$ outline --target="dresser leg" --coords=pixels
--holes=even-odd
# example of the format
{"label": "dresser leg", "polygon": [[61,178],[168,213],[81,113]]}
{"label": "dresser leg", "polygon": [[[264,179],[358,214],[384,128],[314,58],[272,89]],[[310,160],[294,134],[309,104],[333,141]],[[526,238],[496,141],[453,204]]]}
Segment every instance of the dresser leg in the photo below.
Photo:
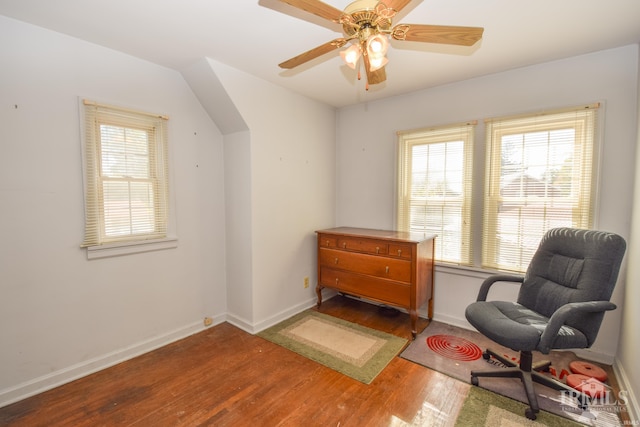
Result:
{"label": "dresser leg", "polygon": [[417,310],[410,310],[409,312],[410,316],[411,332],[412,336],[412,340],[415,340],[417,333],[417,325],[418,315]]}
{"label": "dresser leg", "polygon": [[317,305],[318,309],[321,305],[322,303],[322,292],[323,287],[318,284],[316,287],[317,301]]}

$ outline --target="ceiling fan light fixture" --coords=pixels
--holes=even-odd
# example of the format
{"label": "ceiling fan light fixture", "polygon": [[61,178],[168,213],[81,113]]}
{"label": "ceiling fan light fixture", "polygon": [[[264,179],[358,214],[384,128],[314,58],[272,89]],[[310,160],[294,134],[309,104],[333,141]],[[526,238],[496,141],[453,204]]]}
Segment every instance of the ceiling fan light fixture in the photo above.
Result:
{"label": "ceiling fan light fixture", "polygon": [[340,55],[344,61],[350,68],[355,69],[359,59],[360,59],[362,52],[360,46],[355,43],[348,48],[340,52]]}
{"label": "ceiling fan light fixture", "polygon": [[388,59],[384,56],[380,58],[371,58],[369,61],[370,67],[370,71],[375,71],[383,67],[388,63]]}
{"label": "ceiling fan light fixture", "polygon": [[388,51],[389,43],[387,37],[379,33],[371,36],[367,39],[366,46],[368,53],[371,58],[375,58],[384,57]]}
{"label": "ceiling fan light fixture", "polygon": [[390,45],[390,38],[401,41],[446,44],[464,46],[472,46],[481,39],[484,29],[480,27],[465,27],[444,25],[402,24],[393,25],[392,18],[410,3],[410,0],[354,0],[342,11],[320,0],[279,0],[289,5],[327,20],[342,25],[343,36],[305,52],[279,64],[280,68],[291,69],[344,46],[352,40],[354,45],[340,52],[341,57],[348,66],[358,72],[358,79],[360,79],[359,65],[362,59],[367,75],[367,84],[379,84],[387,80],[385,67],[388,62],[386,55]]}

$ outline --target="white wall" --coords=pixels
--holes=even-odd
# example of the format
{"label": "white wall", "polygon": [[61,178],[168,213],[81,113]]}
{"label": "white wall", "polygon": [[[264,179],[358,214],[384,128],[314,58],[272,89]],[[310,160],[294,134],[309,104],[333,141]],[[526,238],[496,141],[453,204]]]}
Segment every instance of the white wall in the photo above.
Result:
{"label": "white wall", "polygon": [[251,181],[251,145],[250,132],[245,131],[226,135],[224,145],[226,230],[227,239],[226,244],[226,271],[228,283],[227,296],[227,308],[229,315],[228,320],[246,330],[250,330],[252,326],[253,312],[253,269],[249,266],[253,265],[252,256],[252,207],[251,196],[252,192]]}
{"label": "white wall", "polygon": [[[640,311],[637,306],[640,299],[640,265],[636,262],[629,262],[626,292],[623,304],[621,308],[623,313],[621,334],[617,357],[617,376],[623,379],[625,385],[634,384],[636,389],[627,388],[631,408],[635,409],[634,415],[636,420],[640,420],[640,370],[640,366],[637,362],[640,351],[640,335],[637,330],[640,323]],[[628,260],[637,260],[640,256],[640,169],[636,169],[632,223],[632,227],[629,241]],[[640,110],[638,110],[637,121],[638,131],[637,146],[640,146]],[[637,105],[640,105],[640,73],[638,74],[639,88]],[[640,165],[640,149],[636,154],[636,163]]]}
{"label": "white wall", "polygon": [[[0,405],[202,329],[205,315],[223,319],[226,309],[223,151],[222,136],[179,73],[108,49],[0,16],[0,195]],[[83,198],[78,97],[169,115],[170,160],[179,246],[174,249],[89,261],[79,246],[83,238]]]}
{"label": "white wall", "polygon": [[[179,73],[130,56],[0,16],[0,82],[0,149],[0,294],[0,406],[70,380],[202,329],[204,316],[212,316],[215,323],[228,320],[249,331],[258,331],[315,303],[315,229],[335,225],[335,109],[207,59]],[[83,202],[78,97],[169,115],[172,186],[179,244],[176,249],[89,261],[80,245],[83,234]],[[213,123],[230,113],[224,107],[234,107],[234,125]],[[303,289],[303,277],[311,277],[311,287]]]}
{"label": "white wall", "polygon": [[[635,170],[638,68],[638,48],[634,45],[514,70],[379,101],[340,109],[338,113],[337,148],[337,225],[379,228],[394,228],[395,131],[478,119],[476,155],[484,155],[484,118],[577,105],[599,101],[603,103],[603,152],[601,158],[600,202],[597,228],[616,232],[629,239]],[[435,281],[435,319],[469,327],[464,317],[464,308],[475,299],[483,274],[458,275],[446,269],[438,269]],[[617,349],[622,309],[607,314],[599,337],[593,348],[593,357],[611,363]],[[624,267],[613,299],[619,306],[624,301]],[[481,182],[483,171],[478,169],[476,182]]]}
{"label": "white wall", "polygon": [[[314,230],[334,226],[335,220],[335,109],[216,62],[209,59],[210,64],[250,130],[250,145],[227,161],[226,168],[245,170],[250,165],[250,188],[241,190],[250,193],[249,198],[243,197],[243,201],[251,213],[250,223],[245,226],[251,230],[251,256],[228,257],[228,269],[237,271],[251,269],[252,300],[245,303],[252,306],[252,318],[232,319],[236,314],[230,303],[229,312],[230,320],[249,331],[258,331],[311,305],[315,302],[316,262],[316,244]],[[310,278],[311,286],[304,290],[303,281],[305,276]],[[234,293],[235,284],[229,282],[229,294]],[[225,151],[230,147],[225,140]]]}

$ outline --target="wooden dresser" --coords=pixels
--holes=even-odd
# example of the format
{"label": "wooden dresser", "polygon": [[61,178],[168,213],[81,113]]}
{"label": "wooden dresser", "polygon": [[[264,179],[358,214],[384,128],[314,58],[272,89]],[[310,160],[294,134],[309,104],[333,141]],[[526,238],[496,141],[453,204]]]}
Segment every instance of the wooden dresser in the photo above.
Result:
{"label": "wooden dresser", "polygon": [[361,297],[377,302],[406,309],[409,313],[413,339],[417,333],[418,309],[428,302],[428,316],[430,320],[433,316],[433,291],[435,235],[345,227],[317,230],[318,260],[318,284],[316,288],[319,307],[322,302],[322,288],[331,288],[346,294]]}

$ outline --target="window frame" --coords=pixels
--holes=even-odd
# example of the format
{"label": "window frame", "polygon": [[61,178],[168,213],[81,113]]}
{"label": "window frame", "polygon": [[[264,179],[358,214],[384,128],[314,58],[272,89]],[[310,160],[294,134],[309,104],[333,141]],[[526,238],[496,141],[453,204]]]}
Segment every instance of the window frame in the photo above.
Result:
{"label": "window frame", "polygon": [[[177,237],[175,233],[175,219],[170,208],[173,204],[170,190],[168,132],[167,123],[169,117],[96,102],[84,99],[80,101],[81,108],[82,150],[85,208],[85,236],[81,246],[87,249],[87,259],[100,258],[152,251],[177,247]],[[146,181],[152,184],[153,226],[154,230],[147,233],[130,233],[117,236],[107,236],[105,229],[107,220],[102,183],[108,180],[126,182]],[[149,168],[149,176],[141,180],[129,176],[118,178],[102,176],[102,145],[100,128],[103,124],[118,128],[142,130],[151,137],[148,142]],[[127,209],[132,209],[131,200]]]}
{"label": "window frame", "polygon": [[[404,231],[421,232],[410,227],[411,208],[416,205],[411,200],[413,147],[459,142],[462,142],[461,193],[457,202],[451,198],[445,196],[441,203],[435,198],[430,198],[425,195],[424,200],[420,199],[425,207],[439,208],[443,211],[452,206],[459,205],[460,215],[459,219],[461,226],[459,245],[459,258],[440,258],[436,249],[436,260],[440,263],[445,263],[449,265],[473,267],[473,230],[472,226],[473,202],[473,196],[472,189],[474,138],[477,121],[468,122],[428,128],[398,132],[397,151],[396,226],[398,230]],[[422,231],[438,235],[440,242],[444,239],[443,232],[431,229]]]}
{"label": "window frame", "polygon": [[[578,228],[595,228],[598,222],[597,211],[599,202],[600,166],[603,115],[600,102],[559,109],[542,111],[488,119],[484,120],[485,129],[478,129],[476,140],[467,154],[471,156],[473,172],[470,200],[470,216],[468,236],[469,242],[469,263],[453,263],[436,259],[437,265],[442,268],[449,268],[468,274],[494,274],[500,272],[523,274],[528,266],[529,261],[516,267],[487,262],[486,245],[489,240],[496,240],[495,228],[486,225],[495,219],[487,219],[487,209],[491,208],[488,191],[491,178],[489,171],[492,162],[496,161],[495,152],[490,149],[491,142],[490,129],[495,121],[512,119],[525,121],[529,119],[542,123],[554,115],[588,115],[583,129],[578,131],[586,136],[588,151],[588,168],[581,168],[580,182],[582,191],[588,190],[589,196],[587,206],[580,206],[583,221],[573,222],[571,226]],[[406,193],[405,181],[406,168],[402,143],[403,138],[419,137],[420,133],[430,129],[442,129],[448,126],[439,126],[423,129],[397,132],[399,145],[396,151],[396,163],[395,216],[394,221],[398,230],[408,231],[402,211],[403,198]],[[545,230],[538,236],[534,236],[535,248],[544,234]],[[501,160],[500,154],[497,154],[497,161]],[[436,236],[436,247],[439,240]],[[575,168],[571,173],[576,174]]]}
{"label": "window frame", "polygon": [[[597,103],[579,107],[486,120],[486,133],[485,186],[483,194],[482,257],[480,267],[484,269],[524,273],[537,246],[544,233],[555,226],[568,226],[578,228],[593,228],[595,223],[595,210],[597,202],[597,183],[599,179],[598,156],[599,140],[597,110],[601,106]],[[573,151],[579,158],[572,157],[571,172],[572,178],[569,196],[549,196],[548,189],[543,197],[510,197],[501,194],[502,148],[502,138],[508,135],[522,134],[549,133],[566,129],[574,129]],[[518,225],[519,255],[511,253],[506,261],[502,259],[497,239],[499,235],[500,207],[510,200],[521,209],[537,198],[537,204],[546,212],[538,219],[541,223],[539,233],[531,233],[529,228],[529,237],[530,243],[528,251],[522,242],[527,239],[522,225]],[[548,214],[548,210],[556,207],[559,200],[572,207],[564,210],[567,214],[564,220],[570,224],[562,224],[562,216]],[[536,217],[524,215],[522,222]],[[521,199],[520,204],[514,203]]]}

